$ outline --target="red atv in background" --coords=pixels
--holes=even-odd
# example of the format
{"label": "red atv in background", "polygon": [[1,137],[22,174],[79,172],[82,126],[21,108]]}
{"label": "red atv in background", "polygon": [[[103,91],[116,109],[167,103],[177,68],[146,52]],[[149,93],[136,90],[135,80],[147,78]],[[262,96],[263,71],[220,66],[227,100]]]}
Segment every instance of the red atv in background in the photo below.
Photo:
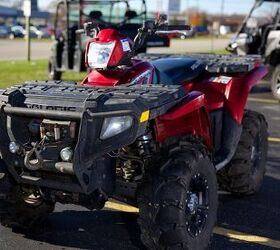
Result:
{"label": "red atv in background", "polygon": [[0,222],[6,226],[32,227],[46,218],[53,210],[56,202],[78,204],[91,209],[102,209],[109,197],[140,207],[139,222],[142,242],[149,249],[204,249],[209,245],[216,219],[218,203],[218,184],[223,189],[237,195],[248,195],[257,192],[260,188],[265,170],[267,150],[267,124],[263,115],[253,111],[244,110],[250,89],[267,74],[267,69],[262,65],[259,57],[241,57],[229,55],[191,55],[187,56],[155,55],[144,55],[134,59],[135,53],[149,35],[181,33],[189,27],[168,26],[165,19],[161,16],[156,22],[146,21],[133,42],[112,28],[99,31],[98,25],[90,23],[86,25],[86,33],[92,37],[87,46],[86,63],[91,71],[81,84],[60,81],[30,82],[0,91],[1,109],[0,131],[1,135],[0,149],[2,158],[0,169]]}

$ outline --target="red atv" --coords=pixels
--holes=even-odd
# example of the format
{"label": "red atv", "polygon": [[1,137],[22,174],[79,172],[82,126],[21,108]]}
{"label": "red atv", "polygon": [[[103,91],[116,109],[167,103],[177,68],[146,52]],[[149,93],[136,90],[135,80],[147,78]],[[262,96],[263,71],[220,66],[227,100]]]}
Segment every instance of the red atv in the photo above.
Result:
{"label": "red atv", "polygon": [[183,32],[187,27],[168,26],[161,17],[157,22],[146,22],[140,30],[134,42],[112,29],[99,30],[95,24],[86,25],[87,34],[93,37],[87,46],[86,63],[91,71],[81,84],[57,81],[45,82],[33,81],[0,91],[1,109],[0,131],[1,135],[0,149],[2,158],[0,168],[0,213],[1,223],[6,226],[30,227],[46,218],[53,210],[56,202],[78,204],[91,209],[102,209],[109,197],[140,207],[139,223],[142,233],[141,238],[145,246],[150,249],[203,249],[208,246],[216,220],[218,203],[217,186],[236,195],[249,195],[259,190],[265,170],[267,150],[267,124],[263,115],[244,109],[250,89],[268,72],[258,57],[248,57],[208,55],[171,56],[145,55],[141,59],[132,57],[149,35]]}

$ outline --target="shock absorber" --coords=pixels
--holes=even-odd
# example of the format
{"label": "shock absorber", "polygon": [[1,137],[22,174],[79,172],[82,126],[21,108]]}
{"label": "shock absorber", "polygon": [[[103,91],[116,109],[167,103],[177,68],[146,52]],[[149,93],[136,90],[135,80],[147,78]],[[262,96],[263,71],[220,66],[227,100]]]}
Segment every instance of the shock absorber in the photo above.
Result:
{"label": "shock absorber", "polygon": [[151,144],[153,139],[151,134],[150,132],[140,137],[137,141],[139,153],[139,155],[145,158],[150,157],[152,154],[152,146]]}

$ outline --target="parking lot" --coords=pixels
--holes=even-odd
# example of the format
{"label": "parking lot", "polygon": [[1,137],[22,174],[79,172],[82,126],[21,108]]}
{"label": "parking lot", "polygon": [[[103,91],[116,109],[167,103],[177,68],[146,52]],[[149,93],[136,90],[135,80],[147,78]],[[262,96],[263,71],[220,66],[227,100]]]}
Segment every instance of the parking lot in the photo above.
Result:
{"label": "parking lot", "polygon": [[[280,202],[279,195],[280,173],[280,104],[272,98],[268,84],[261,84],[253,89],[248,102],[247,108],[261,112],[265,115],[269,125],[269,148],[267,170],[262,189],[257,195],[243,198],[234,197],[227,193],[220,192],[219,199],[219,210],[217,224],[210,249],[220,249],[253,250],[280,249]],[[111,200],[102,211],[90,211],[79,206],[57,204],[54,213],[50,215],[46,223],[33,231],[24,231],[14,232],[10,229],[0,227],[0,239],[1,249],[102,249],[107,250],[122,249],[127,250],[144,249],[140,239],[140,230],[137,223],[137,209]],[[166,49],[159,48],[149,49],[150,53],[163,53],[206,52],[223,50],[228,43],[228,39],[219,39],[213,40],[209,39],[173,40],[170,48]],[[22,60],[26,57],[24,48],[25,40],[0,40],[0,51],[2,60]],[[51,41],[32,41],[32,59],[47,59],[50,53]]]}
{"label": "parking lot", "polygon": [[[269,124],[269,149],[267,166],[267,170],[262,189],[257,195],[244,198],[233,197],[226,193],[220,193],[219,199],[220,203],[218,216],[218,220],[213,239],[210,249],[262,250],[275,249],[280,249],[280,203],[279,194],[280,172],[280,158],[279,154],[280,146],[280,105],[271,96],[268,85],[260,85],[253,90],[248,103],[248,108],[264,113]],[[46,223],[39,228],[27,232],[22,230],[16,234],[10,229],[0,227],[0,239],[1,249],[102,249],[106,250],[121,249],[129,250],[138,249],[143,249],[140,240],[140,232],[137,222],[137,209],[126,205],[120,205],[114,201],[110,201],[107,205],[105,210],[92,212],[78,206],[57,204],[55,212],[51,215]]]}
{"label": "parking lot", "polygon": [[[151,53],[175,53],[198,52],[208,52],[212,50],[217,51],[223,50],[227,45],[229,41],[228,39],[219,39],[204,38],[200,39],[180,40],[181,39],[172,40],[170,48],[152,48],[148,50]],[[25,51],[26,44],[23,39],[13,40],[8,40],[0,39],[0,53],[1,55],[0,60],[22,60],[26,59],[26,49]],[[36,40],[32,40],[31,45],[31,57],[33,60],[38,59],[45,59],[49,58],[50,54],[50,49],[52,44],[52,40],[42,40],[40,41]]]}

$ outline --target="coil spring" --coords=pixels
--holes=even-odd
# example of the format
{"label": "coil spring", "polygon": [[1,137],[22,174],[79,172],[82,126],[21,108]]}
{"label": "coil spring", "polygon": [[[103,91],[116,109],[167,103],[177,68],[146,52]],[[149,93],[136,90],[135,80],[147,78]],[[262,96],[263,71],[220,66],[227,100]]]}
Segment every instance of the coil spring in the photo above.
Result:
{"label": "coil spring", "polygon": [[149,134],[146,134],[139,138],[137,143],[138,145],[139,155],[142,156],[146,157],[151,155],[152,151],[151,144],[152,140],[152,136],[149,132]]}

